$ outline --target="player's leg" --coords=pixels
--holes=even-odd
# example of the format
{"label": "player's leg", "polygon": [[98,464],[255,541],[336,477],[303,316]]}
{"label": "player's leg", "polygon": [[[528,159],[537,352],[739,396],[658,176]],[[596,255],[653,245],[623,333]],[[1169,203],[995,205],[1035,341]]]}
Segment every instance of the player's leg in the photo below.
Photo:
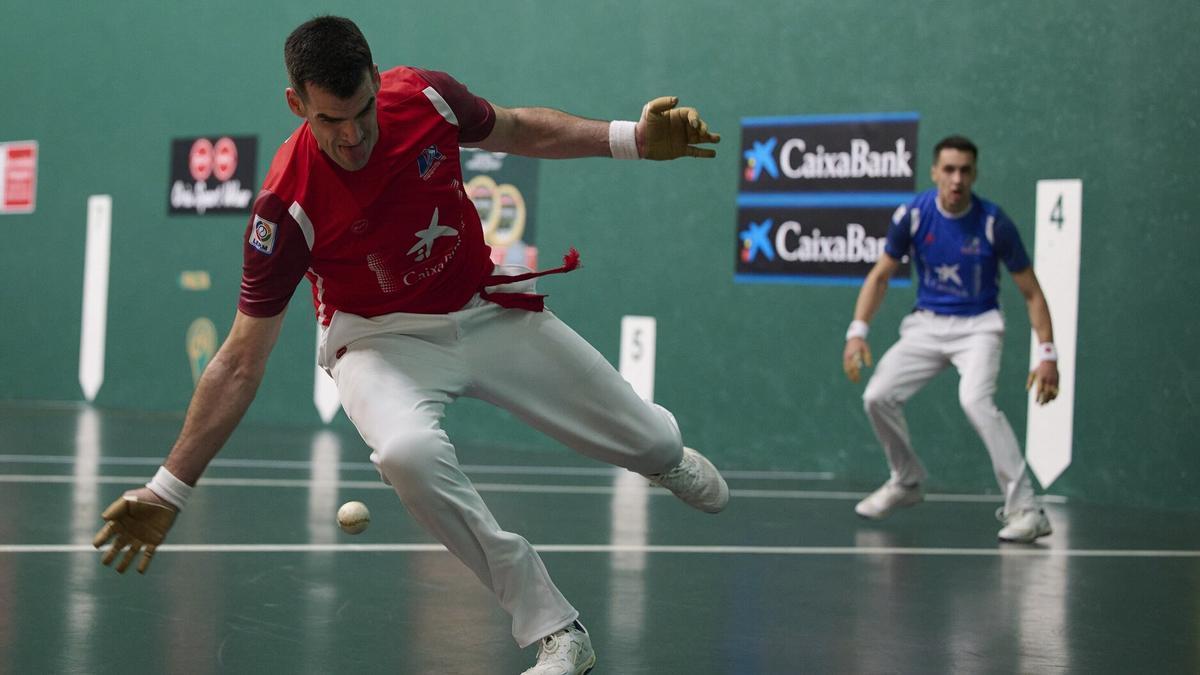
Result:
{"label": "player's leg", "polygon": [[865,389],[863,396],[864,408],[874,431],[884,450],[891,470],[891,483],[909,486],[918,485],[926,479],[927,473],[913,449],[906,419],[903,410],[905,402],[949,364],[936,337],[936,325],[940,318],[924,313],[912,313],[901,323],[901,338],[880,359]]}
{"label": "player's leg", "polygon": [[699,452],[683,446],[680,431],[672,414],[661,406],[644,401],[599,352],[550,312],[535,313],[505,310],[474,324],[475,328],[464,335],[464,346],[475,378],[467,393],[505,408],[525,422],[586,456],[651,477],[695,508],[711,512],[723,509],[729,491],[718,471]]}
{"label": "player's leg", "polygon": [[1020,541],[1049,534],[1049,524],[1037,503],[1017,437],[1005,414],[995,405],[994,398],[1000,366],[1003,340],[1003,320],[997,310],[980,316],[961,320],[964,333],[952,337],[949,343],[952,362],[960,374],[959,397],[961,406],[989,452],[997,482],[1004,495],[1005,503],[1002,513],[1006,522],[1017,517],[1030,521],[1031,533],[1029,537],[1019,536]]}
{"label": "player's leg", "polygon": [[[473,380],[465,393],[507,409],[522,420],[582,454],[638,473],[651,475],[690,505],[708,511],[720,510],[728,499],[728,489],[716,468],[695,451],[684,447],[674,416],[664,408],[642,400],[601,354],[550,312],[537,313],[503,309],[492,306],[455,313],[460,318],[463,347]],[[589,636],[577,622],[568,622],[543,639],[536,664],[527,674],[587,672],[596,663]]]}
{"label": "player's leg", "polygon": [[523,648],[574,620],[579,615],[553,584],[539,556],[522,536],[502,530],[458,464],[455,451],[440,424],[445,406],[463,390],[468,381],[467,369],[459,357],[459,345],[450,339],[442,343],[406,336],[390,335],[364,338],[353,343],[332,369],[343,407],[373,451],[371,457],[386,481],[391,484],[414,519],[466,564],[485,585],[495,593],[502,607],[513,616],[513,636]]}
{"label": "player's leg", "polygon": [[856,504],[855,511],[860,517],[876,520],[885,518],[898,509],[920,503],[924,496],[922,485],[928,474],[914,451],[903,410],[904,403],[947,365],[935,335],[935,317],[921,313],[908,315],[901,324],[901,338],[881,358],[863,394],[864,408],[874,432],[884,450],[890,469],[890,477],[882,486]]}

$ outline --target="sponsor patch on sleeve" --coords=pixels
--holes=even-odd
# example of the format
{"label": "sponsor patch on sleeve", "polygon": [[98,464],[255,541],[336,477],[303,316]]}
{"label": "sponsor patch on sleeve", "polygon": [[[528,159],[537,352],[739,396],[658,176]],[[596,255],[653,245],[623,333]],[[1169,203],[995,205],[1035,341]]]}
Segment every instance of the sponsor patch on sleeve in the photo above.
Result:
{"label": "sponsor patch on sleeve", "polygon": [[249,244],[262,253],[268,255],[272,254],[277,236],[278,231],[278,227],[275,223],[268,221],[257,215],[255,216],[249,240]]}

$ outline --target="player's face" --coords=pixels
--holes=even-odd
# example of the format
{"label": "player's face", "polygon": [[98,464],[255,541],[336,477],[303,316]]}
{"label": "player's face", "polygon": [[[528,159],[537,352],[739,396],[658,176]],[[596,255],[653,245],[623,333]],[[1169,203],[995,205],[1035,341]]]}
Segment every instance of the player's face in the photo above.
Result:
{"label": "player's face", "polygon": [[972,186],[976,177],[975,157],[971,152],[950,148],[943,148],[939,154],[931,171],[931,177],[937,187],[939,202],[942,208],[952,213],[961,212],[969,206]]}
{"label": "player's face", "polygon": [[372,67],[371,72],[365,72],[362,82],[358,89],[350,98],[342,99],[323,89],[310,83],[305,88],[305,96],[291,88],[287,89],[286,94],[289,106],[295,114],[305,118],[309,123],[311,131],[322,151],[339,166],[349,171],[357,171],[365,166],[379,137],[379,130],[376,112],[376,95],[380,87],[380,77],[377,67]]}

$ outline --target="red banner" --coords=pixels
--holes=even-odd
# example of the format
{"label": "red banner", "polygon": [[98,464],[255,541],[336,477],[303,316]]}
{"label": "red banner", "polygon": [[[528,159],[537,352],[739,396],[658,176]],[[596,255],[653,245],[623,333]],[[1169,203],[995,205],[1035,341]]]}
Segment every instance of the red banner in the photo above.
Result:
{"label": "red banner", "polygon": [[37,166],[37,141],[23,141],[21,142],[0,143],[0,213],[31,213],[35,210]]}

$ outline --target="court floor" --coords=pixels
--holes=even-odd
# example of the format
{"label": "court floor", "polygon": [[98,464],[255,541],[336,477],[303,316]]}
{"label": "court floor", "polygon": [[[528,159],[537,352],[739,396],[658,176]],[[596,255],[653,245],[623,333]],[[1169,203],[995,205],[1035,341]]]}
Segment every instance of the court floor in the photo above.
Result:
{"label": "court floor", "polygon": [[[997,545],[994,495],[940,495],[881,524],[856,519],[851,507],[871,486],[845,484],[833,475],[799,471],[768,474],[726,468],[733,497],[728,511],[715,516],[694,512],[643,480],[571,454],[464,447],[459,458],[502,525],[535,543],[558,586],[580,610],[599,656],[595,674],[972,673],[1200,673],[1200,513],[1119,509],[1055,499],[1046,504],[1056,532],[1040,545]],[[0,674],[51,673],[519,673],[533,662],[535,649],[519,650],[511,640],[507,617],[467,569],[418,529],[366,460],[365,447],[352,433],[244,425],[211,467],[146,576],[104,569],[90,543],[102,509],[123,490],[149,478],[179,429],[179,416],[109,411],[82,406],[0,402]],[[358,537],[342,534],[333,521],[338,505],[355,498],[371,507],[373,525]]]}

